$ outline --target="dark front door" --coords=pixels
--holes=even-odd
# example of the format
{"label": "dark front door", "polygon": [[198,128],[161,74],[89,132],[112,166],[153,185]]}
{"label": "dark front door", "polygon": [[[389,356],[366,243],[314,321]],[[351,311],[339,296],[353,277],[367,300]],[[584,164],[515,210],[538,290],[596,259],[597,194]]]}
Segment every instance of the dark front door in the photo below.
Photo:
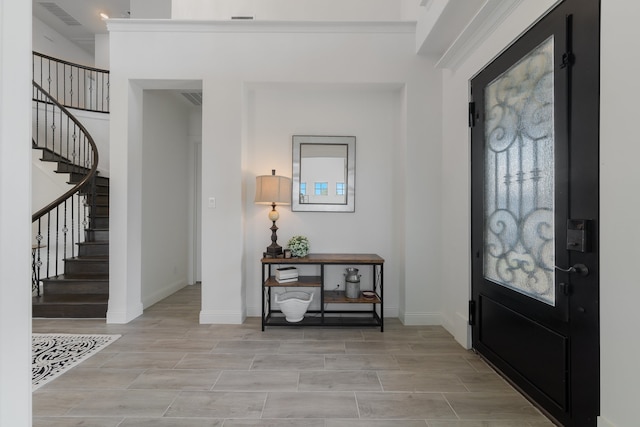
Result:
{"label": "dark front door", "polygon": [[595,427],[599,406],[598,157],[599,86],[599,0],[565,0],[514,43],[472,80],[472,276],[472,297],[470,312],[474,348],[549,414],[565,426]]}

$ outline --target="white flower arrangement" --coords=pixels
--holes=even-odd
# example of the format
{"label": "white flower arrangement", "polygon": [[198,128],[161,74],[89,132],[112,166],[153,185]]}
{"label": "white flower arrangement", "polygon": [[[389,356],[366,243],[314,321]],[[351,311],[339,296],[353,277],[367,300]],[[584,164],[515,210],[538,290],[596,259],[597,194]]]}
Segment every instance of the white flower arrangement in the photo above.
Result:
{"label": "white flower arrangement", "polygon": [[309,240],[304,236],[297,236],[292,236],[288,243],[288,247],[291,251],[292,256],[297,257],[302,257],[306,256],[309,252],[310,247]]}

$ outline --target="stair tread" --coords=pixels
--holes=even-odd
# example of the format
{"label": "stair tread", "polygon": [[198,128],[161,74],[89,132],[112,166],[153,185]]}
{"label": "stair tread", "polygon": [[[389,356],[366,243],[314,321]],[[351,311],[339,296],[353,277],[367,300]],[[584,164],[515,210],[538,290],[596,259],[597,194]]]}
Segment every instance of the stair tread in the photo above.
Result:
{"label": "stair tread", "polygon": [[76,273],[74,274],[63,274],[40,279],[42,281],[105,281],[109,282],[109,278],[108,274],[88,274]]}
{"label": "stair tread", "polygon": [[75,243],[78,245],[108,245],[110,241],[106,240],[101,240],[99,241],[88,241]]}
{"label": "stair tread", "polygon": [[90,262],[101,261],[108,261],[110,256],[106,255],[86,255],[84,256],[80,256],[76,257],[66,258],[65,261]]}
{"label": "stair tread", "polygon": [[88,304],[95,305],[102,305],[108,303],[108,295],[102,294],[56,294],[52,295],[42,295],[38,297],[32,297],[32,304],[37,305],[53,305],[57,304],[76,305],[84,305]]}

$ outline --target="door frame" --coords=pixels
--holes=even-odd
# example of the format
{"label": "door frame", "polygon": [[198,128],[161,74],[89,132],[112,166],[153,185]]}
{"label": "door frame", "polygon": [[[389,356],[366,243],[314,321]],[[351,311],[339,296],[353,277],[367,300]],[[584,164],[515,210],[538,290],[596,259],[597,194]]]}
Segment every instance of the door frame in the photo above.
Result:
{"label": "door frame", "polygon": [[[573,68],[569,63],[568,80],[568,97],[570,101],[568,108],[567,132],[569,140],[567,155],[573,161],[566,178],[572,185],[568,208],[568,217],[592,220],[591,239],[592,251],[584,253],[571,252],[556,258],[556,265],[573,265],[579,263],[589,265],[590,273],[588,278],[577,279],[560,276],[555,280],[569,283],[571,295],[568,304],[567,320],[572,319],[568,326],[570,339],[569,362],[573,372],[591,373],[588,375],[570,375],[569,417],[554,416],[565,425],[595,426],[599,407],[599,291],[598,198],[599,163],[598,156],[599,114],[599,72],[600,0],[565,0],[537,21],[544,24],[550,13],[573,15],[566,24],[573,27],[573,37],[568,39],[568,61],[575,59],[578,67]],[[495,360],[489,360],[493,365],[509,373],[510,368]],[[470,302],[470,324],[475,320],[476,309]],[[472,237],[471,265],[474,265],[475,242]],[[535,397],[536,391],[524,386],[523,391]],[[470,327],[470,338],[475,345],[474,329]],[[470,109],[471,120],[479,120],[475,112]],[[472,227],[477,227],[477,219],[471,215]],[[473,207],[475,198],[483,196],[471,192]],[[564,231],[564,225],[556,222],[556,227]],[[559,235],[560,241],[566,241],[566,235]],[[473,279],[471,285],[472,301],[474,297]],[[586,316],[585,313],[595,313],[595,316]],[[476,270],[475,266],[472,270],[472,280]],[[597,366],[593,366],[592,361],[597,360]],[[470,178],[474,179],[473,167]],[[476,78],[481,71],[471,78]],[[509,47],[516,43],[519,37]]]}

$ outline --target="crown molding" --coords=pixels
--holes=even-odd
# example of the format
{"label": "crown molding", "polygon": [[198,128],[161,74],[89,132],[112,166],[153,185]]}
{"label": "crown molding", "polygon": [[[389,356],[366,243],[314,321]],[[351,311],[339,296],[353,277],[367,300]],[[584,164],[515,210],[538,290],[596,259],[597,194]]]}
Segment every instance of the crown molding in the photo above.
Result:
{"label": "crown molding", "polygon": [[307,21],[275,21],[241,20],[220,21],[157,19],[111,19],[106,22],[109,32],[184,32],[239,33],[415,33],[416,27],[416,21],[345,21],[341,22]]}

